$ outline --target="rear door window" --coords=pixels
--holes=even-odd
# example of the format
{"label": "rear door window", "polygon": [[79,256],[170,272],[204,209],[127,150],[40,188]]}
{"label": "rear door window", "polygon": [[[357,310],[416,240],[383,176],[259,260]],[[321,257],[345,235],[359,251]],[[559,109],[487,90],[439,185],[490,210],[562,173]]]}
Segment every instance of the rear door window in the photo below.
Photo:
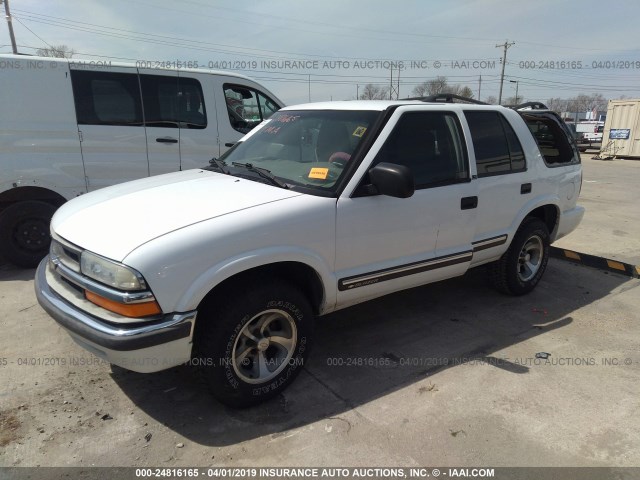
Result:
{"label": "rear door window", "polygon": [[140,75],[144,106],[145,124],[150,127],[181,128],[205,128],[207,124],[206,112],[200,83],[196,79],[158,75],[144,75]]}
{"label": "rear door window", "polygon": [[71,77],[78,124],[87,125],[112,125],[141,126],[143,121],[141,96],[137,74],[71,70]]}
{"label": "rear door window", "polygon": [[498,111],[464,111],[469,126],[475,153],[478,177],[482,177],[501,174],[506,174],[525,170],[525,160],[523,150],[517,137],[510,124]]}

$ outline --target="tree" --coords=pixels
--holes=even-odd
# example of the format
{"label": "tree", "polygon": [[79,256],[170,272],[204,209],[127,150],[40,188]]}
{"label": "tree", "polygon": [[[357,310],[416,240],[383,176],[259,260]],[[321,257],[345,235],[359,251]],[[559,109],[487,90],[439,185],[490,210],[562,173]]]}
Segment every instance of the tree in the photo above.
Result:
{"label": "tree", "polygon": [[472,90],[467,86],[465,86],[460,88],[457,94],[463,97],[470,98],[474,98],[474,94]]}
{"label": "tree", "polygon": [[382,87],[372,84],[366,84],[363,89],[362,95],[361,93],[358,99],[365,100],[380,100],[389,98],[389,87]]}
{"label": "tree", "polygon": [[557,98],[551,98],[547,100],[546,105],[549,109],[558,113],[561,113],[566,110],[567,102],[567,100],[565,100],[555,97]]}
{"label": "tree", "polygon": [[495,105],[496,103],[497,105],[497,97],[493,96],[487,96],[484,101],[489,104]]}
{"label": "tree", "polygon": [[524,101],[524,97],[519,95],[517,96],[519,97],[513,96],[509,97],[505,99],[504,100],[503,105],[518,105]]}
{"label": "tree", "polygon": [[36,55],[44,57],[65,58],[72,58],[76,51],[63,44],[64,45],[56,45],[45,48],[37,49],[36,51]]}
{"label": "tree", "polygon": [[594,93],[590,95],[584,94],[580,94],[568,100],[568,111],[581,113],[593,110],[594,108],[599,111],[606,110],[608,101],[602,94]]}
{"label": "tree", "polygon": [[473,91],[468,86],[452,85],[448,84],[447,78],[443,76],[437,76],[435,79],[426,81],[418,85],[413,89],[412,94],[413,96],[420,97],[445,93],[449,93],[458,95],[469,98],[474,98]]}
{"label": "tree", "polygon": [[420,97],[424,96],[435,95],[440,93],[444,93],[448,86],[446,77],[442,76],[435,77],[435,79],[426,81],[419,85],[414,88],[411,95]]}

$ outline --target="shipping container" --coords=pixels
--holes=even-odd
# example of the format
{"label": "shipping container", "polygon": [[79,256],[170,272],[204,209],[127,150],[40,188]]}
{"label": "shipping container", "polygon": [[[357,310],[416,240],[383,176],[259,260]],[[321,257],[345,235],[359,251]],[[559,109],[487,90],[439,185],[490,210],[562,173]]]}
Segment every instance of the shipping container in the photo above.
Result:
{"label": "shipping container", "polygon": [[633,157],[640,158],[640,99],[625,99],[623,100],[610,100],[608,104],[607,116],[604,128],[600,157]]}

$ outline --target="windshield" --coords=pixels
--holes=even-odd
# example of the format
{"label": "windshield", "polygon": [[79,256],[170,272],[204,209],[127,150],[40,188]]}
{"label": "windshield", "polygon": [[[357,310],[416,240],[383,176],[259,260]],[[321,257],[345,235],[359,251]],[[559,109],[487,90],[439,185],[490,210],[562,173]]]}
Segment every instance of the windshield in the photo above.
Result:
{"label": "windshield", "polygon": [[[282,111],[276,113],[262,124],[244,141],[238,144],[219,159],[226,162],[232,174],[246,175],[248,171],[232,167],[233,163],[250,164],[254,167],[269,170],[273,176],[293,187],[298,186],[312,188],[311,194],[315,190],[329,192],[335,191],[338,181],[343,175],[356,149],[367,136],[371,126],[381,112],[375,111],[324,111],[306,110],[302,111]],[[260,180],[255,174],[250,177]]]}

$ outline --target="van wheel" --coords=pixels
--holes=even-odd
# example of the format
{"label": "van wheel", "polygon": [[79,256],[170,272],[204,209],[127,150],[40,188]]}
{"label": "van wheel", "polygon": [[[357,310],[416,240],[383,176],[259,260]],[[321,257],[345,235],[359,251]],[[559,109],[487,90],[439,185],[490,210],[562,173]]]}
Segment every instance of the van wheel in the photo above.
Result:
{"label": "van wheel", "polygon": [[246,407],[260,403],[277,395],[287,388],[301,370],[308,355],[313,329],[313,314],[309,303],[303,294],[290,284],[266,280],[262,283],[238,285],[238,294],[221,303],[211,301],[198,315],[195,339],[196,353],[195,362],[214,396],[223,403],[234,408]]}
{"label": "van wheel", "polygon": [[50,221],[56,209],[53,205],[40,201],[23,201],[11,205],[0,213],[0,249],[5,260],[21,267],[34,269],[48,252],[50,241]]}
{"label": "van wheel", "polygon": [[523,295],[533,290],[543,276],[549,259],[550,243],[548,228],[542,221],[536,218],[527,218],[522,224],[516,233],[507,252],[497,261],[489,265],[489,272],[494,285],[501,292],[513,295]]}

